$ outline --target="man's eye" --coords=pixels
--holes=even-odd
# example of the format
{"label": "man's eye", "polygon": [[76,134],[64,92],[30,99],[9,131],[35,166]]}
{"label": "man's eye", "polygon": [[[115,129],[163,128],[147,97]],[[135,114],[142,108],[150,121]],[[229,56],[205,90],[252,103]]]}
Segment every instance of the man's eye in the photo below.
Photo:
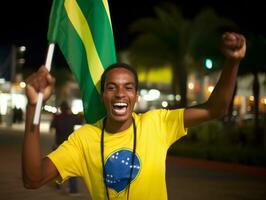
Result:
{"label": "man's eye", "polygon": [[125,86],[126,90],[133,90],[135,88],[134,85],[130,84],[129,84]]}
{"label": "man's eye", "polygon": [[126,89],[128,90],[132,90],[134,88],[130,86],[127,86]]}
{"label": "man's eye", "polygon": [[107,89],[110,90],[114,90],[116,88],[113,86],[108,86]]}

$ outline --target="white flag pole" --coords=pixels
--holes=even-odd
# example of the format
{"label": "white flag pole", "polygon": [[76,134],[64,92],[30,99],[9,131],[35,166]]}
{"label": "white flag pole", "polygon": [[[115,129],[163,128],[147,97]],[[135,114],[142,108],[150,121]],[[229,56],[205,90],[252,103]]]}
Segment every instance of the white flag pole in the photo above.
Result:
{"label": "white flag pole", "polygon": [[[38,125],[40,120],[41,109],[42,105],[43,97],[43,93],[39,92],[38,95],[36,107],[34,116],[33,123],[34,125]],[[50,44],[49,44],[46,60],[45,66],[49,72],[50,72],[52,60],[55,44],[53,43],[52,43]]]}

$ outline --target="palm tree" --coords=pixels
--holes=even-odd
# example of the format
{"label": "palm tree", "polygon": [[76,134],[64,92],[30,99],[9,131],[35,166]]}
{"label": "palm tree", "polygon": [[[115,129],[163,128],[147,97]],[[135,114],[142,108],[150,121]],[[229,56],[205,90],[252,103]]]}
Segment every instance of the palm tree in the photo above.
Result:
{"label": "palm tree", "polygon": [[193,19],[190,30],[190,35],[189,39],[188,48],[190,53],[193,57],[195,61],[201,61],[201,65],[203,65],[202,61],[206,58],[211,58],[213,62],[214,66],[213,66],[212,70],[206,71],[209,73],[221,69],[223,60],[223,56],[220,51],[220,40],[221,36],[225,31],[229,31],[237,28],[237,25],[232,21],[226,18],[218,16],[212,8],[205,8]]}
{"label": "palm tree", "polygon": [[[221,36],[224,32],[236,29],[237,25],[231,20],[218,16],[212,8],[206,8],[202,11],[197,15],[196,15],[192,22],[191,26],[190,35],[190,40],[188,46],[189,51],[190,49],[190,54],[193,55],[194,61],[194,70],[196,68],[197,72],[201,77],[206,74],[210,74],[221,69],[224,58],[220,50],[220,42]],[[204,62],[208,57],[212,62],[212,69],[207,69]],[[204,81],[201,78],[200,81]],[[231,108],[233,105],[231,102]]]}
{"label": "palm tree", "polygon": [[139,31],[139,34],[135,41],[132,44],[130,48],[130,59],[132,63],[137,66],[145,66],[148,70],[154,67],[159,67],[163,65],[171,65],[173,74],[172,81],[172,92],[175,96],[178,92],[177,86],[179,85],[182,98],[180,104],[185,106],[186,102],[186,91],[187,71],[183,64],[184,60],[183,58],[186,54],[186,50],[180,47],[185,46],[186,39],[184,40],[182,39],[187,37],[188,29],[190,25],[189,21],[184,19],[179,9],[175,6],[169,4],[164,7],[155,7],[156,18],[144,18],[137,21],[131,25],[130,30],[134,33]]}
{"label": "palm tree", "polygon": [[246,57],[241,64],[240,69],[240,75],[252,74],[254,78],[253,77],[253,82],[252,87],[254,99],[254,133],[258,141],[259,125],[259,108],[260,86],[258,77],[259,73],[264,73],[266,76],[266,64],[265,60],[266,44],[266,38],[263,37],[258,35],[250,35],[247,40],[247,50]]}
{"label": "palm tree", "polygon": [[189,66],[191,66],[193,62],[209,55],[214,58],[218,56],[217,49],[217,39],[221,29],[220,28],[225,26],[232,25],[233,23],[217,16],[211,9],[204,10],[192,21],[184,18],[179,8],[175,4],[169,3],[164,3],[163,5],[154,7],[155,17],[143,18],[133,23],[130,27],[131,32],[137,34],[137,36],[130,47],[130,61],[136,66],[144,67],[148,70],[155,67],[159,67],[163,65],[170,65],[172,69],[172,93],[175,95],[179,93],[182,97],[179,105],[174,106],[187,106],[187,75]]}

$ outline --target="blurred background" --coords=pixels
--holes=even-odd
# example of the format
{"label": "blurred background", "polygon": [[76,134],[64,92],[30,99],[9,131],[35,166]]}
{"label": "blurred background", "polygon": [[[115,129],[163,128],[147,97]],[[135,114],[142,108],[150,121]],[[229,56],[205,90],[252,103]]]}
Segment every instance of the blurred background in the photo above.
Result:
{"label": "blurred background", "polygon": [[[160,108],[170,109],[198,104],[207,100],[217,81],[222,68],[223,58],[219,50],[219,40],[223,31],[235,31],[244,34],[247,40],[247,51],[245,59],[241,62],[237,83],[229,114],[223,118],[206,123],[189,130],[189,134],[171,147],[169,155],[242,164],[266,168],[266,20],[265,7],[261,1],[254,0],[230,1],[210,1],[174,0],[170,1],[156,0],[145,0],[125,1],[109,0],[110,10],[117,53],[119,61],[128,63],[137,69],[140,81],[140,97],[135,109],[136,112],[144,112],[151,109]],[[18,1],[10,0],[1,8],[7,12],[0,12],[0,23],[1,27],[0,40],[0,127],[23,127],[26,102],[24,93],[25,79],[28,75],[39,68],[45,61],[48,44],[46,35],[48,28],[49,13],[52,1]],[[78,86],[65,61],[58,47],[56,47],[52,68],[52,73],[56,78],[56,87],[53,95],[43,108],[42,126],[44,131],[48,131],[51,118],[58,111],[58,107],[63,100],[70,102],[73,113],[82,115],[82,104]]]}

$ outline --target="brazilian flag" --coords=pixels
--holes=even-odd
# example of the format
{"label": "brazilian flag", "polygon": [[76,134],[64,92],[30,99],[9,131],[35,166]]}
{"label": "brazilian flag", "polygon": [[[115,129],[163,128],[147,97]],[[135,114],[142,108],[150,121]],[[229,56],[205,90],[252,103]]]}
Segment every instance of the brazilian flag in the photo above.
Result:
{"label": "brazilian flag", "polygon": [[107,0],[54,0],[53,3],[50,15],[48,32],[47,36],[50,43],[56,43],[62,52],[79,85],[81,91],[85,118],[88,123],[94,123],[105,116],[106,112],[103,104],[100,98],[100,78],[104,70],[111,64],[116,63],[116,54],[113,34],[108,4]]}

